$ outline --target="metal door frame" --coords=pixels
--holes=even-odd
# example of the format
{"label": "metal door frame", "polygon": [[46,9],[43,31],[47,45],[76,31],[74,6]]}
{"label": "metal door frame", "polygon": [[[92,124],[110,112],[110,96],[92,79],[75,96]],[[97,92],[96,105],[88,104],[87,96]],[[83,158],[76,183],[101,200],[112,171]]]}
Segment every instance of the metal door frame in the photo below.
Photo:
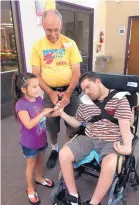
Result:
{"label": "metal door frame", "polygon": [[12,14],[13,20],[13,26],[15,35],[16,43],[17,53],[18,57],[19,71],[20,72],[25,72],[27,71],[26,62],[25,54],[24,43],[22,27],[21,14],[20,8],[19,1],[10,1],[11,3]]}

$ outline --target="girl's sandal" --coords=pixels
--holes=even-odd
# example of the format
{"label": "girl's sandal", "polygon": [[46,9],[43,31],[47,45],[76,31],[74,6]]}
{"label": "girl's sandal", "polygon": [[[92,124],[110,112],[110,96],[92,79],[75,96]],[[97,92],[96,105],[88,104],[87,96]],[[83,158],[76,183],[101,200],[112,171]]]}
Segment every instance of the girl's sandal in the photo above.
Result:
{"label": "girl's sandal", "polygon": [[[36,192],[32,194],[28,194],[28,190],[26,190],[26,193],[28,197],[29,201],[32,205],[39,205],[40,204],[40,200],[38,196],[37,192]],[[36,202],[32,201],[33,198]]]}
{"label": "girl's sandal", "polygon": [[35,181],[35,183],[40,185],[45,186],[49,188],[53,188],[54,186],[54,182],[51,180],[47,178],[44,179],[46,180],[42,183]]}

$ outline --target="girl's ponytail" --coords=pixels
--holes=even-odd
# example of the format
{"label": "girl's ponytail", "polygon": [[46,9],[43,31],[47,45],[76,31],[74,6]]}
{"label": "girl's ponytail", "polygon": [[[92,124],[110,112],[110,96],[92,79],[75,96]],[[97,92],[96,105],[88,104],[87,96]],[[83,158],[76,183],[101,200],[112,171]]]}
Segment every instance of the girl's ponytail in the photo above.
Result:
{"label": "girl's ponytail", "polygon": [[13,103],[13,111],[16,118],[17,118],[17,116],[15,110],[15,106],[16,102],[20,99],[21,93],[22,92],[18,89],[17,84],[17,80],[20,74],[16,73],[15,73],[12,78],[12,89]]}
{"label": "girl's ponytail", "polygon": [[15,103],[19,100],[20,96],[19,95],[19,90],[17,86],[17,79],[19,75],[18,73],[15,73],[12,78],[12,91],[13,99]]}
{"label": "girl's ponytail", "polygon": [[23,95],[22,91],[21,90],[22,87],[27,87],[27,83],[29,79],[36,78],[36,75],[35,75],[31,73],[25,73],[27,74],[23,73],[21,74],[15,73],[12,78],[12,88],[13,102],[14,114],[17,119],[16,111],[15,113],[15,107],[16,103]]}

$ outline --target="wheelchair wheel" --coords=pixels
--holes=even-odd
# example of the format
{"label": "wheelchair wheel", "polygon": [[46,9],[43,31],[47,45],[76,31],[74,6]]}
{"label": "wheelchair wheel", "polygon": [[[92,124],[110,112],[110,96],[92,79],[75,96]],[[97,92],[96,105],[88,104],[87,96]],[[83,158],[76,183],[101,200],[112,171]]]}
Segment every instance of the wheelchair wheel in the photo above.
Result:
{"label": "wheelchair wheel", "polygon": [[[111,187],[110,194],[108,200],[108,205],[113,205],[113,203],[115,200],[115,191],[116,185],[117,185],[119,181],[118,177],[116,177]],[[116,203],[115,202],[115,204],[116,204]]]}
{"label": "wheelchair wheel", "polygon": [[139,176],[139,156],[137,160],[136,171],[137,175]]}
{"label": "wheelchair wheel", "polygon": [[122,204],[125,205],[127,205],[128,202],[126,198],[123,198],[122,200]]}
{"label": "wheelchair wheel", "polygon": [[112,186],[111,187],[110,194],[108,200],[108,205],[118,205],[120,204],[125,205],[127,204],[127,200],[124,196],[124,188],[122,187],[118,187],[119,185],[119,179],[117,176],[113,182]]}
{"label": "wheelchair wheel", "polygon": [[61,191],[62,194],[62,192],[65,193],[63,192],[65,188],[64,187],[64,182],[61,172],[60,172],[57,184],[55,186],[50,195],[51,204],[54,205],[56,205],[57,204],[56,199]]}
{"label": "wheelchair wheel", "polygon": [[[139,158],[137,159],[137,164],[136,164],[136,175],[135,175],[136,185],[134,186],[134,189],[135,191],[139,191]],[[137,176],[136,175],[137,175]]]}

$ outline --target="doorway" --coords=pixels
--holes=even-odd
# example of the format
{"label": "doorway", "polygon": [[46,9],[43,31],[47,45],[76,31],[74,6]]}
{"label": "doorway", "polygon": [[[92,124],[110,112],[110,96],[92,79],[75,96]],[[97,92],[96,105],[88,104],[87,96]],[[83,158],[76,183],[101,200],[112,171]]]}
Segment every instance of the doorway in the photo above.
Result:
{"label": "doorway", "polygon": [[17,10],[19,13],[18,2],[12,1],[2,1],[1,4],[1,21],[0,25],[1,33],[1,48],[0,52],[1,60],[1,68],[0,72],[1,78],[1,118],[4,118],[12,115],[13,113],[13,108],[12,91],[11,86],[12,88],[12,77],[15,72],[20,72],[24,71],[25,67],[25,61],[24,50],[23,46],[21,47],[22,44],[21,39],[21,29],[19,32],[20,25],[18,21]]}
{"label": "doorway", "polygon": [[56,7],[60,12],[62,16],[63,20],[63,26],[62,33],[68,37],[72,39],[76,42],[79,49],[81,53],[83,60],[83,61],[81,64],[81,73],[87,72],[88,71],[92,71],[93,53],[93,26],[94,14],[94,10],[90,8],[84,7],[77,5],[65,2],[56,1]]}
{"label": "doorway", "polygon": [[129,17],[128,29],[127,38],[127,46],[126,50],[125,67],[125,72],[126,74],[135,75],[139,76],[139,16],[135,16],[133,17]]}

